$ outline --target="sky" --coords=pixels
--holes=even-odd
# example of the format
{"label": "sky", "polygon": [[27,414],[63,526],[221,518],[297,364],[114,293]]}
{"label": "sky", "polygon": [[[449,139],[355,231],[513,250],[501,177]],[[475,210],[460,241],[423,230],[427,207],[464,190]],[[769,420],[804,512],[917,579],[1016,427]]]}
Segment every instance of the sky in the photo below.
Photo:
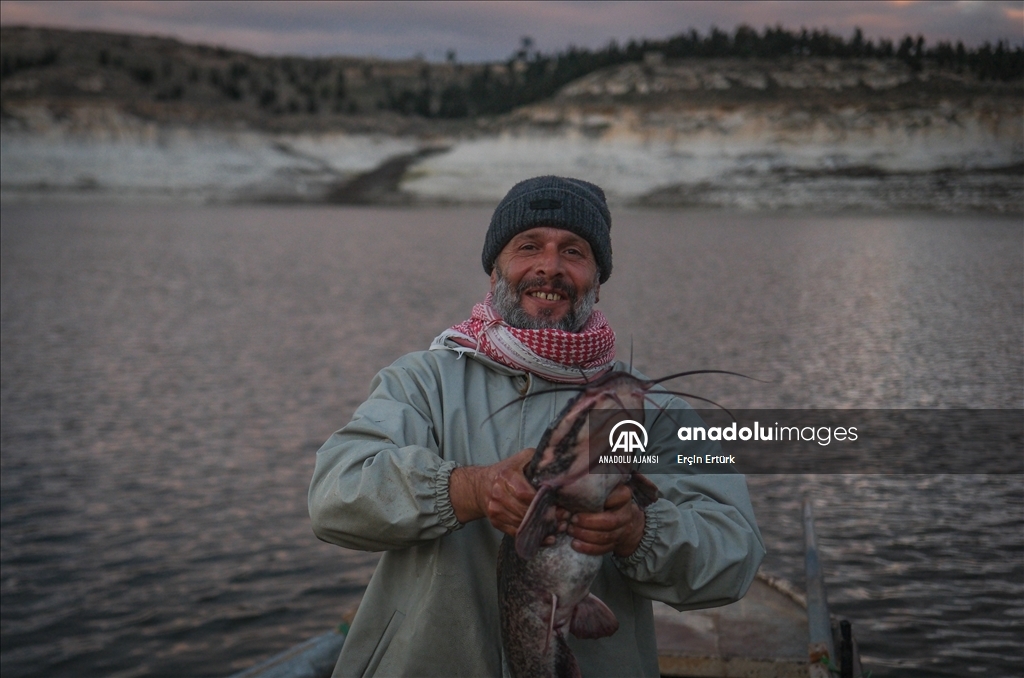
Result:
{"label": "sky", "polygon": [[265,55],[422,57],[439,62],[453,49],[460,62],[506,60],[519,46],[523,36],[532,36],[536,50],[553,53],[572,45],[598,49],[614,39],[622,44],[633,38],[661,39],[694,28],[705,34],[713,25],[730,31],[743,22],[759,30],[778,23],[787,28],[824,28],[848,38],[859,25],[867,38],[901,38],[904,34],[923,35],[930,44],[940,40],[963,40],[969,47],[1004,38],[1014,45],[1024,44],[1024,4],[1019,0],[1000,2],[863,1],[797,2],[764,1],[622,2],[513,1],[471,2],[309,2],[292,0],[276,2],[106,1],[5,1],[0,2],[0,26],[25,25],[138,33],[173,37],[187,42],[217,45]]}

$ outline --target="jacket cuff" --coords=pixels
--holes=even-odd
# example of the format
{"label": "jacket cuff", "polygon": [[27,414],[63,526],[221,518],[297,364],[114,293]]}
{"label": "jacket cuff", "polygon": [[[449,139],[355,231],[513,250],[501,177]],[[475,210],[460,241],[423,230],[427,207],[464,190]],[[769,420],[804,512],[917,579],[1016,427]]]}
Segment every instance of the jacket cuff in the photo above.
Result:
{"label": "jacket cuff", "polygon": [[645,519],[645,528],[640,543],[632,554],[625,558],[620,558],[613,555],[613,559],[620,569],[630,569],[634,568],[644,561],[644,560],[652,550],[661,521],[656,511],[648,511],[648,507],[644,509]]}
{"label": "jacket cuff", "polygon": [[434,479],[435,499],[435,506],[440,522],[449,532],[461,529],[464,525],[458,521],[449,495],[449,482],[452,471],[460,465],[454,461],[446,461],[440,465]]}

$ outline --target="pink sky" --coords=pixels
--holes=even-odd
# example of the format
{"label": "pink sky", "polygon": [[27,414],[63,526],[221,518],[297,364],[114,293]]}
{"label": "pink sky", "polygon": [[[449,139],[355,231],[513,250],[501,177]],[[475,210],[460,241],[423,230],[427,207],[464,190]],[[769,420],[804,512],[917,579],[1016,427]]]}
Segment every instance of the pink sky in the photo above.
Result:
{"label": "pink sky", "polygon": [[1024,6],[1019,0],[1006,2],[843,1],[823,2],[446,2],[201,2],[23,1],[0,1],[0,24],[45,26],[161,35],[266,54],[343,55],[402,58],[420,55],[439,61],[452,48],[463,61],[506,59],[518,46],[522,36],[532,36],[540,51],[558,51],[572,44],[593,48],[604,46],[613,38],[623,43],[632,38],[662,38],[693,28],[706,32],[713,25],[730,30],[742,22],[758,28],[779,23],[788,28],[825,28],[848,37],[858,25],[868,38],[899,38],[906,34],[922,34],[930,42],[961,39],[969,46],[1005,38],[1015,45],[1024,43]]}

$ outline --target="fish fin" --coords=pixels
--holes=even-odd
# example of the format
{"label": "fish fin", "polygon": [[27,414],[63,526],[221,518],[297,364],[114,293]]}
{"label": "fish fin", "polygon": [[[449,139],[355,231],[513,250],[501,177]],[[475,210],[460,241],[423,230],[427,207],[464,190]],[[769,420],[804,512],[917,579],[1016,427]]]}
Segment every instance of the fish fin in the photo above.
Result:
{"label": "fish fin", "polygon": [[557,522],[555,500],[555,491],[550,486],[542,485],[533,499],[521,523],[515,539],[516,549],[517,554],[525,560],[531,559],[536,553],[544,539],[557,531]]}
{"label": "fish fin", "polygon": [[634,473],[627,483],[633,491],[634,499],[641,508],[645,508],[656,501],[658,498],[659,491],[656,485],[642,474]]}
{"label": "fish fin", "polygon": [[619,623],[611,609],[591,592],[577,604],[573,611],[569,629],[572,634],[578,638],[585,639],[600,638],[614,634],[619,629]]}

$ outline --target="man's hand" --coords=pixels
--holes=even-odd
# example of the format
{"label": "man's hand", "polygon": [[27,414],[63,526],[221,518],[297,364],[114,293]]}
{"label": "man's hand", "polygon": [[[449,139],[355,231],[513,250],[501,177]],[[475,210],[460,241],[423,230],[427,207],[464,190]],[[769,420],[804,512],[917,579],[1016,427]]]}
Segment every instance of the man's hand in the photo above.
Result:
{"label": "man's hand", "polygon": [[485,514],[495,528],[511,536],[515,536],[524,517],[535,495],[536,491],[523,475],[523,469],[534,455],[535,448],[526,448],[512,457],[492,466],[495,471],[491,485],[484,489],[486,495]]}
{"label": "man's hand", "polygon": [[[514,537],[537,491],[523,476],[523,469],[535,453],[535,448],[526,448],[513,456],[489,466],[456,467],[449,479],[449,495],[457,518],[462,524],[485,517],[500,531]],[[596,555],[612,552],[621,557],[627,557],[633,553],[642,539],[645,525],[645,514],[633,500],[631,488],[621,484],[611,492],[602,512],[577,514],[567,523],[569,513],[563,509],[558,509],[559,532],[567,531],[573,537],[572,548],[581,553]],[[545,546],[554,543],[556,536],[549,536],[544,541]]]}
{"label": "man's hand", "polygon": [[489,466],[473,466],[456,468],[449,478],[449,493],[457,519],[463,524],[486,516],[493,526],[506,534],[514,536],[536,492],[523,475],[523,469],[535,453],[535,448],[526,448],[513,456]]}
{"label": "man's hand", "polygon": [[567,530],[569,535],[573,537],[572,548],[581,553],[592,555],[602,555],[611,551],[618,557],[628,557],[637,549],[643,536],[647,517],[633,499],[632,491],[627,485],[619,485],[609,494],[603,511],[596,513],[578,513],[572,516]]}

